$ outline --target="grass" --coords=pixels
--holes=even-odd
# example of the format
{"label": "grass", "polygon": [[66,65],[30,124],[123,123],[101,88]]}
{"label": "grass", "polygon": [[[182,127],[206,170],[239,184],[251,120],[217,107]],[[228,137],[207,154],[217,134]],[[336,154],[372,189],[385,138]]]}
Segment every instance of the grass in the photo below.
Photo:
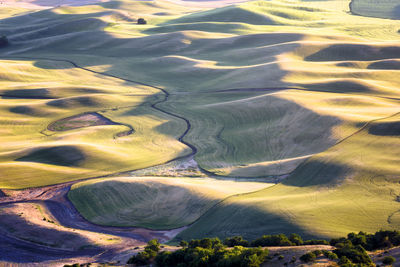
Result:
{"label": "grass", "polygon": [[[178,236],[184,238],[216,235],[221,237],[240,234],[250,238],[271,232],[299,232],[306,236],[329,237],[341,235],[354,230],[376,231],[380,228],[398,228],[397,176],[398,156],[395,148],[398,144],[396,117],[363,127],[366,123],[397,113],[399,97],[398,62],[400,21],[351,15],[348,1],[253,1],[215,9],[178,6],[169,2],[116,1],[81,7],[61,7],[0,20],[0,32],[8,36],[12,45],[0,50],[0,75],[1,95],[5,98],[0,105],[1,140],[0,157],[0,187],[13,189],[50,184],[153,166],[190,153],[189,149],[176,139],[187,129],[184,121],[152,109],[151,105],[163,98],[160,91],[150,87],[132,84],[74,68],[69,64],[56,61],[20,59],[6,60],[13,56],[57,58],[71,60],[86,68],[161,87],[170,93],[167,101],[156,106],[190,120],[191,128],[184,140],[193,144],[197,149],[195,159],[202,168],[218,174],[246,178],[291,173],[283,183],[256,193],[233,196],[208,211],[215,199],[202,195],[204,191],[194,193],[181,184],[174,186],[165,182],[152,186],[139,184],[148,191],[147,200],[165,190],[162,198],[168,200],[175,189],[184,194],[189,204],[181,205],[177,217],[171,218],[158,209],[148,222],[136,212],[128,213],[126,221],[159,228],[177,226],[200,219]],[[60,132],[43,131],[50,123],[88,112],[97,112],[108,119],[125,125],[99,125]],[[107,192],[107,200],[118,197],[119,192],[111,190],[112,182],[129,197],[136,189],[129,183],[97,181],[81,188],[104,188]],[[105,224],[114,224],[111,207],[107,203],[100,206],[101,214],[91,210],[87,217]],[[135,128],[134,134],[117,138],[116,134],[127,130],[125,124]],[[60,146],[83,156],[75,162]],[[202,206],[192,214],[183,214],[197,202]],[[138,15],[148,21],[148,25],[136,25]],[[176,201],[168,206],[167,210],[176,210]],[[125,204],[114,204],[120,210]],[[23,23],[29,23],[29,27],[19,27]],[[141,211],[149,202],[143,201]],[[129,184],[129,190],[120,185]]]}
{"label": "grass", "polygon": [[[149,88],[128,86],[116,79],[98,77],[82,70],[71,69],[57,70],[49,67],[66,67],[64,63],[54,63],[49,61],[29,62],[4,60],[2,64],[2,91],[14,96],[1,103],[2,132],[1,165],[0,171],[2,178],[1,187],[15,189],[34,186],[41,186],[128,170],[141,168],[164,162],[188,152],[186,148],[175,139],[185,127],[181,121],[165,115],[140,102],[147,99],[150,103],[158,98],[150,95],[156,90]],[[115,120],[123,124],[132,125],[135,129],[135,134],[114,139],[113,136],[121,132],[128,131],[125,125],[105,125],[54,132],[46,130],[49,124],[64,118],[95,111],[111,120]],[[158,134],[158,129],[169,129],[168,134]],[[41,65],[41,69],[33,64]],[[22,86],[23,89],[13,90]]]}
{"label": "grass", "polygon": [[258,190],[272,185],[272,184],[252,182],[238,182],[226,180],[218,180],[207,178],[151,178],[120,177],[109,179],[97,179],[79,183],[72,186],[68,196],[78,210],[85,218],[94,223],[103,225],[124,226],[136,226],[157,229],[172,229],[181,227],[192,223],[211,207],[228,196]]}
{"label": "grass", "polygon": [[399,191],[398,178],[399,151],[393,148],[399,145],[398,134],[383,139],[380,135],[373,135],[369,134],[370,129],[382,123],[398,121],[398,115],[389,119],[376,122],[345,141],[311,158],[303,164],[288,178],[283,183],[257,192],[229,198],[212,209],[192,226],[181,233],[176,237],[185,239],[202,236],[216,236],[223,237],[240,234],[250,239],[254,238],[261,233],[287,233],[295,232],[311,237],[334,237],[343,236],[347,232],[355,232],[360,231],[373,232],[380,229],[398,229],[400,225],[397,216],[400,206],[397,197]]}

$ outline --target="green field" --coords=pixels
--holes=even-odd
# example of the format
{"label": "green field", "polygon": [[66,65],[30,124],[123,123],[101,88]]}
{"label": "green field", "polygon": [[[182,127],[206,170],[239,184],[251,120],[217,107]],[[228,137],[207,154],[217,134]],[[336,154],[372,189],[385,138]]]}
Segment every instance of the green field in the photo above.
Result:
{"label": "green field", "polygon": [[228,196],[259,190],[271,186],[272,184],[252,182],[240,182],[202,178],[134,178],[123,177],[119,178],[92,180],[74,185],[68,196],[77,208],[86,219],[97,224],[119,226],[137,226],[155,229],[172,229],[188,225],[197,219],[207,210]]}
{"label": "green field", "polygon": [[[352,232],[361,231],[372,232],[376,229],[399,229],[400,225],[399,216],[400,205],[398,201],[399,187],[399,151],[393,148],[399,147],[399,114],[389,119],[375,122],[345,141],[310,159],[296,169],[294,173],[281,184],[250,194],[229,198],[209,211],[197,222],[177,237],[185,239],[203,236],[218,236],[223,237],[241,234],[251,239],[257,237],[261,233],[285,233],[296,232],[308,237],[326,237],[341,236],[346,232]],[[394,130],[389,134],[388,129]]]}
{"label": "green field", "polygon": [[[350,0],[318,1],[253,1],[216,8],[185,6],[166,1],[127,1],[123,0],[78,7],[61,7],[18,15],[19,10],[10,10],[9,17],[0,12],[0,35],[6,34],[11,44],[0,49],[0,143],[0,188],[20,189],[102,176],[159,165],[192,153],[191,148],[178,140],[191,124],[182,141],[194,147],[194,159],[205,173],[238,179],[287,178],[277,185],[260,191],[235,181],[205,180],[201,182],[192,178],[112,178],[85,181],[74,185],[68,196],[85,218],[98,224],[123,226],[130,225],[159,229],[179,227],[195,222],[175,239],[209,236],[230,236],[238,234],[250,239],[266,233],[295,232],[312,237],[333,237],[360,230],[371,232],[381,229],[399,229],[399,151],[399,133],[400,65],[400,21],[388,15],[397,8],[373,3],[375,7],[385,8],[384,15],[352,14],[349,9]],[[110,124],[78,119],[88,113],[97,114]],[[371,8],[370,0],[358,0],[351,5]],[[140,17],[147,19],[148,25],[138,25],[135,20]]]}

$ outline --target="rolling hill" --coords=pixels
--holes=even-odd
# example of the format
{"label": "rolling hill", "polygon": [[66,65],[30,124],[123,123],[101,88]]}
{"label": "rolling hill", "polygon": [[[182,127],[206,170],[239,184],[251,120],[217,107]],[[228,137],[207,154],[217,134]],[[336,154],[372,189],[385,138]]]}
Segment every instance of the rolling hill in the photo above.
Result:
{"label": "rolling hill", "polygon": [[[399,229],[399,147],[400,53],[400,22],[387,15],[385,19],[354,15],[349,12],[349,1],[253,1],[216,8],[185,6],[166,1],[126,1],[122,0],[77,7],[60,7],[10,16],[0,21],[0,33],[7,35],[11,45],[0,49],[0,96],[0,137],[0,188],[19,189],[101,177],[73,185],[68,197],[85,218],[97,224],[124,226],[131,225],[162,229],[189,225],[174,240],[202,237],[242,235],[251,239],[266,233],[300,233],[306,237],[329,238],[360,230],[371,232],[381,229]],[[204,174],[233,181],[207,180],[197,183],[191,178],[147,178],[149,182],[128,176],[130,171],[193,158]],[[277,185],[254,192],[236,181],[264,181],[271,178],[280,181]],[[359,5],[370,6],[361,0],[352,4],[353,9]],[[137,25],[138,17],[148,20],[146,25]],[[385,15],[396,10],[385,5]],[[147,214],[149,206],[155,207]]]}

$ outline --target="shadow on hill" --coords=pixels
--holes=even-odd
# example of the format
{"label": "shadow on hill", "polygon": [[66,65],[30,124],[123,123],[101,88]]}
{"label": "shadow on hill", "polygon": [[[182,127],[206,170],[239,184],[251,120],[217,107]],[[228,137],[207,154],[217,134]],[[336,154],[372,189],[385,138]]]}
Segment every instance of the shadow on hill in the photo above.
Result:
{"label": "shadow on hill", "polygon": [[395,7],[393,10],[393,18],[396,19],[400,19],[400,4],[396,6]]}
{"label": "shadow on hill", "polygon": [[37,148],[33,150],[26,155],[22,157],[16,159],[16,161],[33,162],[63,166],[78,166],[86,160],[86,156],[77,146],[71,146],[66,145],[62,146],[49,147],[41,148]]}
{"label": "shadow on hill", "polygon": [[313,158],[312,158],[299,165],[291,175],[287,179],[283,180],[282,184],[292,186],[302,187],[315,186],[334,186],[342,182],[352,169],[348,167],[332,163],[325,163]]}
{"label": "shadow on hill", "polygon": [[312,235],[309,230],[305,229],[294,223],[287,217],[283,217],[258,208],[257,205],[262,205],[261,200],[256,200],[246,199],[246,204],[242,204],[229,198],[209,210],[187,229],[183,231],[174,238],[171,242],[178,242],[181,240],[187,240],[208,237],[218,237],[221,239],[239,235],[248,240],[253,240],[263,235],[274,234],[278,234],[282,233],[288,235],[295,233],[300,234],[304,239],[325,238],[321,236]]}
{"label": "shadow on hill", "polygon": [[[56,229],[48,228],[35,224],[30,223],[16,214],[8,214],[0,213],[0,225],[7,227],[11,227],[16,231],[23,231],[22,241],[18,239],[0,234],[0,260],[6,261],[10,261],[18,263],[30,263],[81,256],[92,256],[97,254],[103,250],[93,244],[87,239],[75,233],[67,232]],[[62,249],[56,249],[65,246],[66,242],[75,246],[76,250]]]}
{"label": "shadow on hill", "polygon": [[2,93],[0,93],[2,97],[16,98],[27,99],[52,99],[54,98],[50,96],[50,94],[49,90],[45,89],[17,89],[13,90],[8,90],[0,91]]}
{"label": "shadow on hill", "polygon": [[379,136],[400,136],[400,121],[396,121],[398,122],[389,122],[375,123],[370,126],[367,133]]}
{"label": "shadow on hill", "polygon": [[400,70],[400,59],[396,60],[392,59],[394,60],[386,60],[374,62],[370,64],[367,68],[370,69],[389,70]]}
{"label": "shadow on hill", "polygon": [[380,46],[357,44],[335,44],[321,50],[317,52],[306,57],[305,60],[308,61],[322,62],[323,61],[346,61],[350,60],[359,61],[370,61],[375,60],[390,59],[395,58],[400,55],[400,46]]}
{"label": "shadow on hill", "polygon": [[310,90],[320,91],[324,92],[347,93],[366,93],[374,91],[372,86],[368,86],[368,84],[360,82],[356,80],[344,79],[340,80],[338,80],[315,83],[313,83],[303,84],[301,85]]}

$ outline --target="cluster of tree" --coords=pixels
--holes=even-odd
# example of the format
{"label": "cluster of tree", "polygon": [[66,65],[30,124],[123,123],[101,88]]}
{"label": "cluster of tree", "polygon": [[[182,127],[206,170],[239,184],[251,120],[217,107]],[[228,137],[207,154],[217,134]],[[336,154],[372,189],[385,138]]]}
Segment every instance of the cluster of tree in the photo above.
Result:
{"label": "cluster of tree", "polygon": [[210,266],[227,267],[232,266],[257,267],[265,261],[269,250],[260,248],[246,248],[242,246],[236,246],[229,250],[218,238],[205,238],[200,240],[191,240],[189,243],[185,242],[180,242],[183,248],[172,252],[170,251],[164,251],[157,254],[158,251],[154,244],[157,240],[151,240],[145,248],[145,251],[141,252],[129,259],[128,264],[134,264],[138,266],[145,265],[153,263],[157,266],[173,267],[178,266],[182,267],[187,266]]}
{"label": "cluster of tree", "polygon": [[[400,245],[400,231],[381,230],[373,234],[368,234],[364,232],[354,233],[349,233],[346,237],[330,239],[330,245],[337,247],[333,252],[321,251],[325,256],[331,259],[339,258],[338,264],[342,267],[351,267],[358,266],[356,267],[373,266],[372,260],[367,253],[367,250],[373,250],[387,248]],[[305,262],[312,262],[321,254],[319,250],[307,253],[300,257],[301,260]],[[388,256],[383,259],[383,264],[391,265],[396,261],[392,256]]]}
{"label": "cluster of tree", "polygon": [[8,45],[9,43],[9,42],[6,36],[0,36],[0,47],[4,47]]}
{"label": "cluster of tree", "polygon": [[147,265],[154,261],[160,250],[160,244],[158,240],[157,239],[153,239],[148,242],[144,250],[145,251],[140,252],[128,260],[127,264],[135,264],[136,266],[140,266]]}
{"label": "cluster of tree", "polygon": [[[381,230],[373,234],[367,234],[363,232],[349,234],[345,237],[331,239],[330,242],[323,240],[308,240],[304,241],[298,234],[291,234],[288,238],[285,234],[269,235],[265,235],[250,242],[244,239],[240,236],[236,236],[225,239],[223,243],[217,238],[205,238],[188,242],[184,241],[180,241],[181,249],[174,251],[164,251],[160,253],[160,243],[156,240],[150,240],[143,252],[141,252],[129,259],[128,263],[138,266],[154,263],[158,266],[178,266],[182,267],[187,266],[252,266],[258,266],[268,259],[268,250],[260,247],[271,246],[289,246],[312,245],[331,245],[335,247],[334,251],[322,250],[316,250],[307,253],[300,257],[300,260],[304,262],[313,262],[318,257],[322,255],[331,260],[336,260],[341,267],[356,267],[373,266],[372,260],[367,253],[367,250],[372,250],[391,247],[400,245],[400,231],[385,231]],[[391,264],[396,260],[392,257],[388,256],[384,258],[384,264]]]}
{"label": "cluster of tree", "polygon": [[298,234],[292,234],[288,237],[284,234],[279,234],[275,235],[264,235],[261,237],[250,242],[244,239],[240,236],[231,237],[224,240],[224,244],[229,247],[240,246],[247,247],[270,246],[289,246],[312,245],[329,245],[329,242],[325,240],[308,240],[304,241]]}
{"label": "cluster of tree", "polygon": [[362,246],[365,249],[369,251],[384,248],[389,248],[395,246],[400,246],[400,232],[393,230],[394,231],[386,230],[381,230],[373,234],[368,234],[364,232],[360,232],[357,234],[353,233],[349,233],[346,237],[331,239],[330,244],[331,245],[336,247],[340,246],[344,247],[343,246],[347,244],[351,244],[355,246],[358,245]]}

